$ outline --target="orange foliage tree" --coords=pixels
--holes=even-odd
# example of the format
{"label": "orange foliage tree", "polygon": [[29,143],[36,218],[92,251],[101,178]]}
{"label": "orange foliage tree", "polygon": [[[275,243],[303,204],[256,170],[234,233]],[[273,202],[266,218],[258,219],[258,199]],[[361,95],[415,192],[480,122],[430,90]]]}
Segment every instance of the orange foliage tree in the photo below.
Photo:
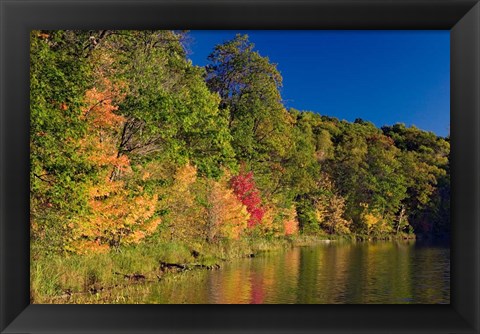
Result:
{"label": "orange foliage tree", "polygon": [[298,233],[299,229],[299,223],[297,219],[297,213],[295,208],[296,207],[292,205],[291,207],[286,210],[284,210],[283,226],[285,235],[293,235]]}
{"label": "orange foliage tree", "polygon": [[155,231],[160,221],[156,214],[156,210],[158,199],[157,195],[149,195],[144,193],[141,187],[136,188],[132,197],[131,190],[127,189],[125,182],[120,176],[128,177],[132,172],[128,156],[119,154],[118,149],[118,130],[125,120],[114,112],[119,108],[114,104],[123,98],[119,88],[112,84],[107,80],[103,80],[100,85],[87,91],[85,96],[86,106],[81,117],[87,124],[86,134],[81,143],[81,152],[88,160],[95,176],[89,182],[88,186],[89,190],[88,195],[89,215],[76,217],[68,226],[72,233],[67,249],[79,253],[108,251],[112,246],[117,246],[121,244],[136,243]]}

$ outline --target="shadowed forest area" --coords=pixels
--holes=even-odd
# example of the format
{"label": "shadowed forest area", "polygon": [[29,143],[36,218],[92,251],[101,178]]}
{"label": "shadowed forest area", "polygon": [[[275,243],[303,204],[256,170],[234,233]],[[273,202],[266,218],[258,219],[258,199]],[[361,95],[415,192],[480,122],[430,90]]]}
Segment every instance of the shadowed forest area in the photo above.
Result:
{"label": "shadowed forest area", "polygon": [[281,97],[282,77],[276,66],[256,50],[245,34],[215,47],[205,68],[194,66],[186,55],[187,31],[124,31],[102,30],[98,31],[31,31],[30,105],[30,151],[31,297],[33,302],[60,302],[72,294],[91,292],[129,280],[159,279],[176,264],[214,269],[222,261],[237,257],[254,256],[260,251],[330,239],[372,240],[381,239],[448,239],[450,234],[450,202],[449,139],[402,124],[380,127],[359,118],[352,123],[317,113],[286,108]]}

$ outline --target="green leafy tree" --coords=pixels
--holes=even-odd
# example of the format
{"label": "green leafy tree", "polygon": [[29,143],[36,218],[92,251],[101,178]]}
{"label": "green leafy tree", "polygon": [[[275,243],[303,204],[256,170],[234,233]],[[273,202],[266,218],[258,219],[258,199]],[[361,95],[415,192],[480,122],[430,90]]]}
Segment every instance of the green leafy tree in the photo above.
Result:
{"label": "green leafy tree", "polygon": [[86,125],[80,118],[84,104],[84,93],[89,86],[92,78],[91,69],[87,61],[85,47],[89,44],[88,33],[73,31],[31,31],[30,37],[30,184],[32,240],[38,240],[44,249],[58,250],[64,248],[64,233],[68,219],[86,211],[87,189],[80,184],[91,174],[90,164],[85,157],[79,154],[80,141],[86,130]]}
{"label": "green leafy tree", "polygon": [[259,187],[265,192],[274,188],[282,174],[282,169],[278,167],[282,159],[286,157],[292,145],[291,133],[292,127],[292,120],[283,105],[279,89],[282,82],[282,77],[274,64],[254,50],[254,45],[250,43],[247,36],[237,35],[234,39],[216,47],[209,57],[206,80],[208,87],[220,96],[220,109],[228,113],[228,125],[232,138],[232,144],[238,160],[246,162],[256,175]]}

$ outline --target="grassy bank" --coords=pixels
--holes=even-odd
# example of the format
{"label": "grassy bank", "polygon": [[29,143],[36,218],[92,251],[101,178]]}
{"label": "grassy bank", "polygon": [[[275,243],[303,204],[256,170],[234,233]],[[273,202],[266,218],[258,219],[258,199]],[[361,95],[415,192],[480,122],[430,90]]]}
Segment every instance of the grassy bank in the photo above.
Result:
{"label": "grassy bank", "polygon": [[[240,258],[254,257],[263,252],[283,250],[292,247],[311,246],[329,240],[354,242],[369,240],[354,236],[347,237],[319,235],[315,236],[307,235],[299,235],[292,237],[268,238],[249,238],[237,240],[225,240],[214,243],[198,242],[193,246],[178,242],[144,243],[133,246],[125,247],[102,254],[80,255],[48,255],[36,256],[32,254],[31,269],[31,303],[72,303],[101,302],[102,298],[107,302],[118,299],[118,302],[129,302],[125,299],[131,292],[148,294],[148,284],[138,284],[181,279],[183,271],[191,269],[216,269],[229,261]],[[186,266],[185,268],[169,267],[161,266],[165,264]],[[392,240],[391,236],[380,240]],[[124,293],[118,292],[125,289]],[[404,239],[403,235],[398,239]]]}
{"label": "grassy bank", "polygon": [[237,258],[253,257],[262,252],[273,251],[296,246],[305,246],[312,245],[328,238],[327,237],[311,236],[298,236],[279,238],[253,238],[238,240],[227,240],[215,243],[196,243],[194,247],[178,242],[154,243],[145,243],[110,251],[103,254],[81,255],[52,255],[32,256],[31,267],[31,303],[55,303],[80,294],[94,295],[116,287],[134,285],[134,283],[153,282],[166,279],[171,274],[180,271],[173,268],[161,268],[161,263],[176,264],[184,265],[188,268],[199,268],[210,269]]}

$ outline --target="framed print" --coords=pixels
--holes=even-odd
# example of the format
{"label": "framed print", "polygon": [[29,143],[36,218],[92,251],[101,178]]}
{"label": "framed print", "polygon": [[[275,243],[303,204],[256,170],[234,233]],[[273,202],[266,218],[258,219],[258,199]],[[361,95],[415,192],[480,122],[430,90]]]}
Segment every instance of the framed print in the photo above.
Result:
{"label": "framed print", "polygon": [[[0,329],[1,333],[70,332],[401,332],[479,333],[479,181],[480,5],[475,1],[254,1],[15,1],[1,0],[1,137],[0,173],[1,242]],[[394,108],[417,98],[418,118],[406,118],[405,111],[413,105]],[[358,105],[373,111],[358,116]],[[323,104],[301,104],[318,98]],[[361,98],[370,96],[370,106]]]}

